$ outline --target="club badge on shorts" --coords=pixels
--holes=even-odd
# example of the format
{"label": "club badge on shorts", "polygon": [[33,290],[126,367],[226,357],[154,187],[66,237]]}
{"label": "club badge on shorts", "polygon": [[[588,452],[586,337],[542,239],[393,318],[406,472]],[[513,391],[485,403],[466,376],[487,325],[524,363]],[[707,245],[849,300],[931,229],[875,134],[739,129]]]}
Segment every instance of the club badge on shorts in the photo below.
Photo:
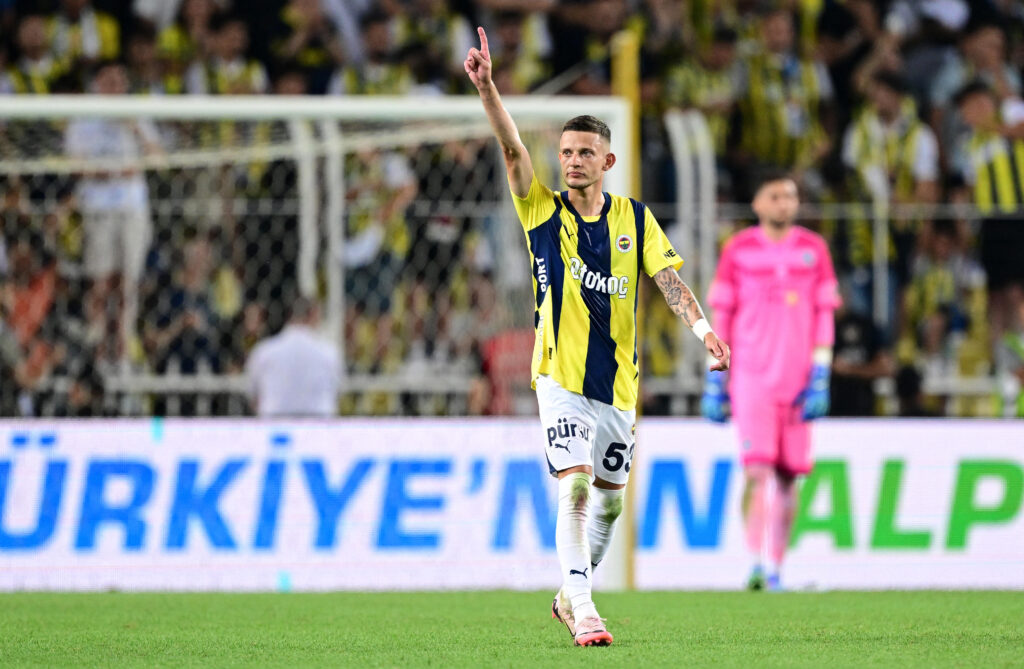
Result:
{"label": "club badge on shorts", "polygon": [[616,242],[618,250],[623,253],[627,253],[632,249],[633,245],[633,241],[631,237],[627,235],[623,234],[618,237]]}

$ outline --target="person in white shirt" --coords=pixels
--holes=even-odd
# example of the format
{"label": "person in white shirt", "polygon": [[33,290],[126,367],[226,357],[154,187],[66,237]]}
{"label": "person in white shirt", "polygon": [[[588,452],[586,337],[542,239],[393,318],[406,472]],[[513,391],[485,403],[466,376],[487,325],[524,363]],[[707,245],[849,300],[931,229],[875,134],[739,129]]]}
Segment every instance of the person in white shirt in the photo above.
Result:
{"label": "person in white shirt", "polygon": [[[160,152],[158,131],[151,122],[97,118],[79,118],[70,121],[65,133],[65,150],[84,165],[75,192],[77,205],[83,217],[84,229],[83,270],[92,283],[86,307],[90,324],[108,335],[103,337],[105,357],[110,361],[121,358],[126,349],[136,309],[136,287],[142,272],[152,235],[148,188],[140,163],[142,156]],[[128,79],[125,67],[117,61],[104,61],[98,65],[89,92],[104,95],[125,95],[128,91]],[[107,303],[116,298],[119,285],[123,293],[123,307],[115,307],[116,318],[107,320]]]}
{"label": "person in white shirt", "polygon": [[246,364],[250,401],[256,414],[262,417],[332,416],[336,414],[342,374],[340,356],[337,348],[317,333],[320,316],[319,307],[314,301],[299,297],[292,303],[290,321],[280,333],[261,342],[254,348]]}

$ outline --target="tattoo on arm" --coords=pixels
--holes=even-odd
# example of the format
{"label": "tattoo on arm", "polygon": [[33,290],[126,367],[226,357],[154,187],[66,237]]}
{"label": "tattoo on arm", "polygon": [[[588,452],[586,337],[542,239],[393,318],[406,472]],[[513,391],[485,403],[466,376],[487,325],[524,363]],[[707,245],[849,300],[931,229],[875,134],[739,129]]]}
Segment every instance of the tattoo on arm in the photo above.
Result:
{"label": "tattoo on arm", "polygon": [[689,287],[682,280],[674,269],[666,268],[655,274],[654,279],[664,296],[667,303],[673,312],[680,317],[691,327],[704,316],[700,306]]}

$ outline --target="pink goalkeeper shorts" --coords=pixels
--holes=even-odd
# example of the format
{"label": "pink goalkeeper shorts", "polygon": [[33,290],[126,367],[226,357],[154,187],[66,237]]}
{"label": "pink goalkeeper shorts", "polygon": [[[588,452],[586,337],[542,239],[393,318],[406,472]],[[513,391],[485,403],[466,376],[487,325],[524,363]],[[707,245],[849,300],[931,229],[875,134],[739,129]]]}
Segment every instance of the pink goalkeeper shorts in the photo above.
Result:
{"label": "pink goalkeeper shorts", "polygon": [[743,465],[766,464],[793,475],[808,474],[812,467],[810,432],[810,425],[801,419],[801,407],[795,407],[790,403],[780,403],[772,399],[770,393],[753,391],[735,392],[731,393],[732,416],[737,428],[741,450],[740,455]]}

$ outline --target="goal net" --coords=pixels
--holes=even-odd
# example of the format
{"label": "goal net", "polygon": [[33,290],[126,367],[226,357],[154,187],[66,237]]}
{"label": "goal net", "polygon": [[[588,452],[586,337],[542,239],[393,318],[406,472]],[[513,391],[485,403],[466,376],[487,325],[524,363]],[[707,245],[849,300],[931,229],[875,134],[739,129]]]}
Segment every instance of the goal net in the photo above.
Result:
{"label": "goal net", "polygon": [[[51,96],[0,99],[0,184],[5,247],[0,266],[6,278],[5,303],[13,312],[0,338],[1,361],[19,381],[0,396],[3,415],[163,414],[168,415],[238,415],[246,412],[244,364],[253,344],[281,328],[295,299],[306,297],[321,305],[323,332],[341,349],[347,374],[342,410],[345,414],[506,414],[530,412],[532,398],[525,392],[532,339],[532,289],[526,251],[509,197],[502,158],[476,98],[170,98]],[[541,179],[553,186],[560,182],[555,147],[562,122],[581,112],[604,117],[617,138],[628,137],[626,105],[604,98],[508,99]],[[614,145],[619,162],[608,177],[607,190],[625,193],[633,157],[623,139]]]}

